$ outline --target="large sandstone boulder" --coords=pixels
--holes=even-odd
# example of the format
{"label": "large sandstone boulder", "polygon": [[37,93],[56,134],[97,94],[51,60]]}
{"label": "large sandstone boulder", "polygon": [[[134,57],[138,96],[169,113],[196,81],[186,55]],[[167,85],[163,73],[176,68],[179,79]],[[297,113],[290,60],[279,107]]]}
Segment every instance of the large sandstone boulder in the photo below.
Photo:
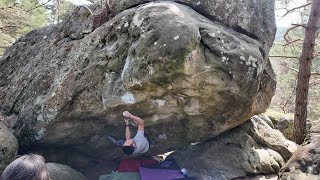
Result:
{"label": "large sandstone boulder", "polygon": [[[266,55],[273,44],[276,26],[275,22],[274,5],[274,0],[261,0],[257,1],[247,0],[210,0],[212,1],[204,0],[165,0],[168,1],[173,1],[181,3],[193,8],[199,13],[209,18],[210,20],[222,22],[224,24],[241,33],[245,34],[252,38],[256,39],[266,45],[263,51],[267,50]],[[149,2],[156,1],[158,0],[109,0],[109,5],[114,8],[116,12],[120,12],[130,7]]]}
{"label": "large sandstone boulder", "polygon": [[[272,131],[270,126],[259,117],[257,116],[251,118],[251,120],[240,126],[220,135],[217,137],[207,142],[194,145],[184,150],[180,150],[175,152],[171,155],[176,159],[181,167],[185,167],[190,171],[191,175],[200,179],[210,179],[225,180],[241,178],[250,179],[255,179],[253,176],[260,174],[276,174],[285,163],[285,159],[292,154],[288,154],[298,148],[298,147],[295,143],[287,141],[281,133],[276,130]],[[269,139],[272,137],[278,137],[277,141]],[[267,130],[261,133],[261,129]],[[260,177],[261,180],[264,177]]]}
{"label": "large sandstone boulder", "polygon": [[279,179],[282,180],[288,180],[286,179],[295,180],[319,180],[320,174],[320,123],[311,128],[310,130],[310,134],[308,135],[307,139],[304,143],[292,156],[288,161],[286,165],[283,167],[279,173]]}
{"label": "large sandstone boulder", "polygon": [[[6,126],[1,121],[1,119],[0,120],[0,176],[2,172],[6,167],[8,165],[16,158],[18,150],[18,143],[16,138],[15,137]],[[1,115],[0,114],[0,119],[1,117]]]}
{"label": "large sandstone boulder", "polygon": [[61,164],[57,163],[46,163],[46,164],[51,180],[88,180],[83,174],[77,171],[66,165]]}
{"label": "large sandstone boulder", "polygon": [[[71,160],[73,165],[84,165],[83,161],[92,158],[112,159],[121,155],[121,151],[116,149],[111,143],[107,142],[105,136],[111,134],[117,137],[124,137],[122,111],[128,110],[146,120],[146,130],[155,141],[155,146],[149,153],[156,154],[188,146],[194,142],[207,140],[243,123],[253,115],[262,112],[268,107],[275,88],[275,79],[263,41],[258,40],[236,28],[232,28],[227,18],[221,23],[201,15],[188,6],[168,1],[144,4],[124,11],[93,31],[91,15],[85,8],[81,8],[63,24],[33,31],[21,38],[7,50],[0,61],[0,110],[15,122],[12,128],[22,144],[32,143],[33,149],[57,153],[66,158],[75,157]],[[267,29],[260,28],[251,31],[256,36]],[[264,10],[273,13],[273,7],[266,6]],[[274,30],[264,38],[273,39]],[[80,153],[83,158],[77,158]]]}

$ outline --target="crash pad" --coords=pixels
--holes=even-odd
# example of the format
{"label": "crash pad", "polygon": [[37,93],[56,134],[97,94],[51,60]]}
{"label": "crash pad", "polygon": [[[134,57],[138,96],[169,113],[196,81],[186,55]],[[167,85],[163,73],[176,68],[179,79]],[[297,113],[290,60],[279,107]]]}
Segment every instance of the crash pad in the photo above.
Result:
{"label": "crash pad", "polygon": [[184,178],[184,175],[178,170],[161,169],[157,169],[141,167],[139,168],[140,172],[141,180],[170,180],[175,179]]}
{"label": "crash pad", "polygon": [[140,180],[141,178],[140,179],[140,174],[137,172],[127,172],[123,173],[119,172],[112,172],[111,174],[101,175],[99,178],[99,180]]}
{"label": "crash pad", "polygon": [[176,170],[180,170],[180,168],[176,162],[175,159],[171,158],[168,158],[161,162],[154,164],[152,164],[142,165],[142,167],[157,169],[167,169]]}
{"label": "crash pad", "polygon": [[154,165],[158,163],[159,162],[153,159],[122,159],[118,167],[118,172],[139,172],[139,167],[142,166],[149,166]]}

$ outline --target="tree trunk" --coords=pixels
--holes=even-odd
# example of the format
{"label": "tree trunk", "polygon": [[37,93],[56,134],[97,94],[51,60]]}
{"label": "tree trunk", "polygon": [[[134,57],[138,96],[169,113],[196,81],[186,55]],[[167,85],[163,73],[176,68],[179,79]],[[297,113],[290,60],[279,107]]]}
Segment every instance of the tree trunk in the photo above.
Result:
{"label": "tree trunk", "polygon": [[294,131],[293,140],[298,144],[302,144],[306,135],[306,126],[307,112],[308,96],[309,84],[311,72],[311,68],[315,43],[317,25],[319,21],[320,15],[320,0],[313,0],[310,14],[306,30],[305,31],[305,38],[303,43],[303,47],[301,56],[299,60],[299,70],[297,83],[296,96],[295,106],[294,127]]}

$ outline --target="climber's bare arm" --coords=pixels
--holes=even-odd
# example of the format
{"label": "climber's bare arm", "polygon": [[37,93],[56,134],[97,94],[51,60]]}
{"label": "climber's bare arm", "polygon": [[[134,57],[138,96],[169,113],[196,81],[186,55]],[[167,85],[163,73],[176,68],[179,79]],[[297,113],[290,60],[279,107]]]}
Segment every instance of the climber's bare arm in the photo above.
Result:
{"label": "climber's bare arm", "polygon": [[138,126],[138,130],[140,130],[144,131],[144,120],[137,116],[133,115],[127,111],[126,111],[122,113],[124,114],[123,115],[127,118],[132,119]]}
{"label": "climber's bare arm", "polygon": [[130,132],[129,125],[127,121],[126,122],[126,129],[125,134],[126,140],[129,140],[131,135]]}

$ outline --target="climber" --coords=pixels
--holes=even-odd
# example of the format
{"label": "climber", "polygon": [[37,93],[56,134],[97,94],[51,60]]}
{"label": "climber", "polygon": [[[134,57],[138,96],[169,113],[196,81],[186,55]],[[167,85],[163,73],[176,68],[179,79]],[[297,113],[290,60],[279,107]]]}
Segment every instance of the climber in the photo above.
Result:
{"label": "climber", "polygon": [[[125,134],[126,140],[116,140],[111,136],[108,137],[110,141],[114,143],[119,146],[123,146],[123,152],[128,155],[133,154],[140,153],[144,153],[148,151],[149,149],[149,144],[148,137],[144,132],[144,120],[137,116],[133,115],[127,111],[123,112],[123,114],[125,118]],[[129,124],[130,119],[134,121],[138,126],[138,129],[136,134],[134,138],[131,139]]]}

